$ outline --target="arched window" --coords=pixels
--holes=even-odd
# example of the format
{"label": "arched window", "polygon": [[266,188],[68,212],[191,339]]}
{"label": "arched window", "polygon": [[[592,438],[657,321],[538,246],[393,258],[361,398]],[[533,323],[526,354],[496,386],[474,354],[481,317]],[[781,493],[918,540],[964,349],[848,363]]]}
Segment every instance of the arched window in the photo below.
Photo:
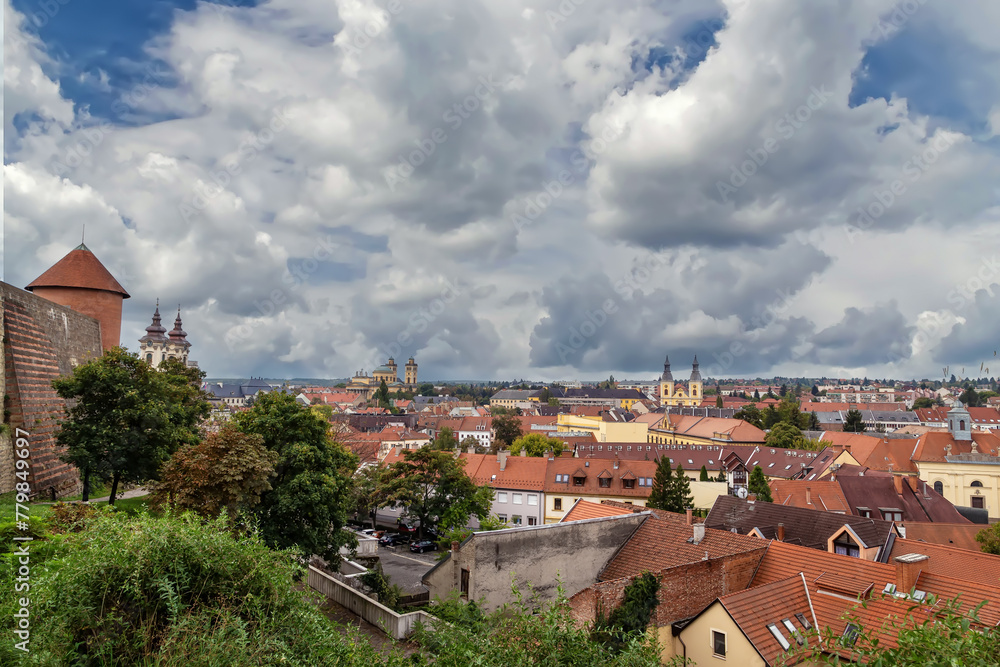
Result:
{"label": "arched window", "polygon": [[146,362],[151,365],[152,365],[152,358],[153,358],[151,353],[147,353],[146,358]]}
{"label": "arched window", "polygon": [[959,430],[965,430],[966,427],[965,424],[964,420],[960,420],[959,425]]}
{"label": "arched window", "polygon": [[937,481],[933,483],[933,487],[935,491],[936,492],[941,495],[943,495],[943,484],[941,481]]}
{"label": "arched window", "polygon": [[973,487],[983,487],[983,485],[980,481],[976,480],[975,480],[971,482],[970,486]]}

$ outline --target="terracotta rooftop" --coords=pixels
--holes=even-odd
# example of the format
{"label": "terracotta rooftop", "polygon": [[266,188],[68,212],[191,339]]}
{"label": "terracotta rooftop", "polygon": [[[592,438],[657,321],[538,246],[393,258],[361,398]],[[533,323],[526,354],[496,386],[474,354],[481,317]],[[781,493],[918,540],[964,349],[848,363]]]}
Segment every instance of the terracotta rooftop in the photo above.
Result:
{"label": "terracotta rooftop", "polygon": [[[880,517],[885,510],[902,512],[902,521],[929,521],[951,523],[965,523],[969,520],[961,515],[949,501],[944,498],[925,482],[911,475],[898,475],[896,480],[892,474],[875,471],[865,471],[863,476],[848,474],[853,471],[845,465],[836,473],[836,480],[855,515],[867,510],[874,517]],[[916,482],[916,490],[911,489],[910,481]]]}
{"label": "terracotta rooftop", "polygon": [[100,290],[119,294],[126,298],[131,298],[126,291],[88,248],[82,244],[70,252],[28,285],[24,289],[31,291],[39,287],[67,287]]}
{"label": "terracotta rooftop", "polygon": [[956,440],[949,431],[938,431],[934,432],[928,432],[920,436],[912,457],[915,462],[944,462],[946,456],[972,453],[972,442],[976,444],[978,453],[994,456],[1000,455],[1000,437],[993,432],[981,431],[972,431],[972,441]]}
{"label": "terracotta rooftop", "polygon": [[[777,664],[780,658],[786,651],[767,626],[774,624],[793,648],[799,648],[797,640],[802,639],[804,648],[809,628],[817,627],[817,620],[814,616],[807,586],[800,574],[785,579],[720,597],[719,601],[768,665]],[[786,618],[793,626],[798,636],[794,636],[783,623]],[[795,614],[801,614],[810,625],[807,629]],[[814,636],[808,640],[815,644],[819,639]]]}
{"label": "terracotta rooftop", "polygon": [[[762,430],[742,420],[711,417],[705,417],[668,414],[670,426],[669,430],[679,434],[703,438],[718,439],[740,443],[764,443],[766,435]],[[665,419],[659,428],[667,430],[667,423]]]}
{"label": "terracotta rooftop", "polygon": [[604,581],[636,575],[648,570],[653,572],[679,565],[703,560],[707,554],[710,559],[764,548],[769,542],[754,537],[706,528],[704,537],[698,545],[690,542],[693,537],[693,527],[678,521],[651,516],[643,522],[633,535],[605,567],[598,579]]}
{"label": "terracotta rooftop", "polygon": [[466,473],[479,485],[488,485],[494,488],[541,491],[544,487],[548,460],[542,457],[507,456],[503,471],[497,455],[464,453],[459,456],[465,463]]}
{"label": "terracotta rooftop", "polygon": [[[996,408],[990,407],[970,407],[966,406],[965,409],[969,412],[970,418],[973,423],[978,424],[992,428],[1000,428],[1000,413]],[[946,424],[948,420],[947,415],[949,408],[945,407],[934,407],[914,410],[922,422],[930,424],[935,423],[939,423]]]}
{"label": "terracotta rooftop", "polygon": [[634,510],[602,503],[595,503],[581,499],[576,501],[570,510],[561,520],[561,522],[573,521],[608,516],[614,516],[632,514]]}
{"label": "terracotta rooftop", "polygon": [[929,556],[929,560],[922,562],[922,571],[926,573],[960,577],[965,580],[1000,587],[1000,556],[948,546],[916,541],[911,539],[896,539],[891,552],[891,558],[906,554],[917,553]]}
{"label": "terracotta rooftop", "polygon": [[851,513],[851,509],[839,486],[836,481],[778,480],[771,480],[769,484],[772,494],[772,499],[775,504],[829,512]]}
{"label": "terracotta rooftop", "polygon": [[[610,496],[644,498],[650,496],[652,479],[655,475],[656,461],[621,461],[616,464],[612,459],[588,459],[560,457],[553,460],[541,459],[548,462],[545,480],[545,492],[594,496],[606,495]],[[598,476],[604,471],[608,472],[607,482],[603,486]],[[567,476],[565,481],[556,481],[556,475]],[[627,473],[641,479],[628,480]],[[582,479],[582,484],[577,485],[577,481]]]}
{"label": "terracotta rooftop", "polygon": [[905,525],[906,540],[931,543],[974,551],[981,552],[981,544],[975,540],[975,535],[987,526],[969,523],[960,524],[954,523],[926,522],[912,522]]}

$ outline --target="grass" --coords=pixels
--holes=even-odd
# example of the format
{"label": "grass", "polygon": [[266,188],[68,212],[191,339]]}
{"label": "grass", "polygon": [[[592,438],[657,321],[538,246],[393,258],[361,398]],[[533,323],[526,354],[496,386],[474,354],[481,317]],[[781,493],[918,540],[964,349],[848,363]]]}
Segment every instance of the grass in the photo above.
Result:
{"label": "grass", "polygon": [[[13,521],[15,517],[16,506],[16,492],[0,494],[0,523],[7,521]],[[119,498],[115,504],[116,509],[132,514],[137,514],[148,505],[148,496],[139,497],[123,499]],[[41,518],[47,518],[51,513],[52,504],[30,503],[29,516]],[[92,502],[91,504],[98,506],[108,505],[106,501]],[[63,499],[69,501],[74,499]]]}

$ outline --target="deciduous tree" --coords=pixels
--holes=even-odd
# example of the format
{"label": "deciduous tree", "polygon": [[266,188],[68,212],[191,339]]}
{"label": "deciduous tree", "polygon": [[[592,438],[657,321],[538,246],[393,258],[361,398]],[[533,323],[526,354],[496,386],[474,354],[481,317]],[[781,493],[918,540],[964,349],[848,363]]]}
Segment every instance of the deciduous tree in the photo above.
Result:
{"label": "deciduous tree", "polygon": [[559,457],[565,446],[564,442],[557,438],[551,438],[539,433],[529,433],[518,438],[512,445],[510,449],[511,453],[516,456],[521,454],[523,450],[528,457],[539,457],[546,456],[548,452],[552,452]]}
{"label": "deciduous tree", "polygon": [[522,436],[521,423],[517,416],[510,414],[492,417],[493,443],[494,450],[504,449],[508,449],[513,445],[514,441]]}

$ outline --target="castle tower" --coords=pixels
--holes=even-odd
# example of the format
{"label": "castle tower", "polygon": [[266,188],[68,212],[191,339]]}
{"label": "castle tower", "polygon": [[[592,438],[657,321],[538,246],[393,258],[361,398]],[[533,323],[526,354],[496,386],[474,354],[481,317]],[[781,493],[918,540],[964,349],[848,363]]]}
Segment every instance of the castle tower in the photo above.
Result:
{"label": "castle tower", "polygon": [[123,300],[131,297],[112,275],[86,246],[82,243],[24,288],[41,297],[97,319],[100,323],[102,348],[106,350],[120,344],[120,338]]}
{"label": "castle tower", "polygon": [[405,384],[417,385],[417,364],[412,356],[408,360],[405,366]]}
{"label": "castle tower", "polygon": [[674,395],[674,380],[670,368],[669,356],[665,356],[664,370],[661,376],[660,389],[660,399],[662,405],[668,405],[670,400]]}
{"label": "castle tower", "polygon": [[689,382],[688,394],[694,400],[691,405],[698,405],[702,399],[703,393],[703,383],[699,368],[699,363],[696,355],[694,356],[692,371]]}

